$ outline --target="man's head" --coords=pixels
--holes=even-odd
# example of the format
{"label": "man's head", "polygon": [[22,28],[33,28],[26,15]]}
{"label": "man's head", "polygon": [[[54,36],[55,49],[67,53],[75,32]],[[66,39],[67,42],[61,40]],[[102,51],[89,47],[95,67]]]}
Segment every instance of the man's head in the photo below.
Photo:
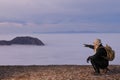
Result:
{"label": "man's head", "polygon": [[95,39],[93,43],[95,47],[96,46],[99,46],[101,43],[101,39]]}

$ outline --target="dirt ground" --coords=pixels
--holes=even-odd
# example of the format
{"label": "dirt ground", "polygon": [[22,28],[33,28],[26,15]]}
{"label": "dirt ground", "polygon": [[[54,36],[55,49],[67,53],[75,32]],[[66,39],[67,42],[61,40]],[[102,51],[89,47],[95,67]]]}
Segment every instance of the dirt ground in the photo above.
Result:
{"label": "dirt ground", "polygon": [[40,65],[31,65],[29,66],[0,66],[0,80],[120,80],[120,65],[110,65],[109,67],[110,71],[106,73],[107,74],[102,73],[102,69],[100,75],[94,75],[93,73],[94,71],[91,65],[42,65],[44,66]]}

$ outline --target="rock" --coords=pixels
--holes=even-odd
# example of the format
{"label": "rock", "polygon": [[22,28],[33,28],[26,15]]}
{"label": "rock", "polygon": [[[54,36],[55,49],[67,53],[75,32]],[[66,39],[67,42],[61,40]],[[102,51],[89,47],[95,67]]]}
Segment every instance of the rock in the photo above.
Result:
{"label": "rock", "polygon": [[17,37],[9,41],[5,41],[5,40],[0,41],[0,45],[10,45],[15,44],[28,45],[44,45],[44,43],[40,40],[37,38],[35,38],[27,36],[25,37]]}

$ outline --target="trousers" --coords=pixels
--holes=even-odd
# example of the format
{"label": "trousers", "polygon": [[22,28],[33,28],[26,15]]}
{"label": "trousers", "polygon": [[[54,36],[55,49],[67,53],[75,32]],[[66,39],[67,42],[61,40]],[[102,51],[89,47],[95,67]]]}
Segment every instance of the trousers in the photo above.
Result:
{"label": "trousers", "polygon": [[92,59],[90,60],[93,67],[96,73],[100,73],[100,69],[107,69],[108,65],[108,61],[106,60],[100,60]]}

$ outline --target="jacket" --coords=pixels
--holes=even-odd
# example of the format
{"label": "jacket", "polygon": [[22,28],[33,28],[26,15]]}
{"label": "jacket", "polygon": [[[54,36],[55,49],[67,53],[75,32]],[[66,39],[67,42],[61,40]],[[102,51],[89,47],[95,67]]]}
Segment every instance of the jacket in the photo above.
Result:
{"label": "jacket", "polygon": [[[102,44],[100,44],[98,48],[96,50],[95,54],[91,56],[90,57],[90,58],[95,60],[98,61],[102,62],[103,61],[108,62],[108,60],[107,60],[103,57],[107,57],[107,53]],[[94,46],[92,45],[85,45],[86,47],[90,47],[88,48],[94,49]]]}

